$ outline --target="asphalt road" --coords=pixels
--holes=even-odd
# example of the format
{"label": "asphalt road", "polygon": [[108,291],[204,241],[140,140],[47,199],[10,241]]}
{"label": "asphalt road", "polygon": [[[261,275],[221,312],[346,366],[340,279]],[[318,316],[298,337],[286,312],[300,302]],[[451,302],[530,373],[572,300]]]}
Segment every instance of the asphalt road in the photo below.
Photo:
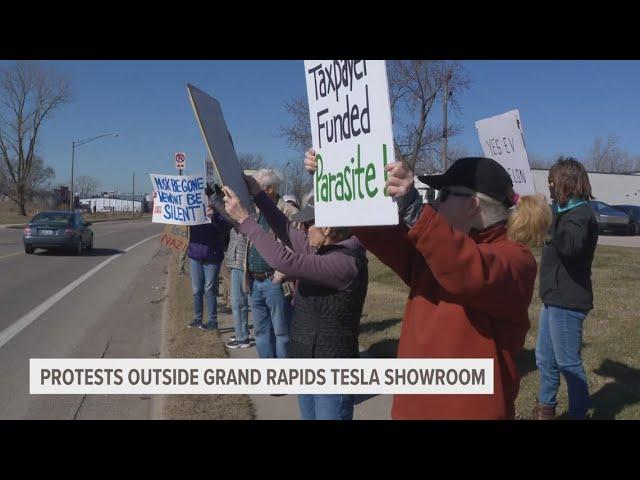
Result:
{"label": "asphalt road", "polygon": [[101,395],[90,396],[70,395],[58,396],[29,394],[29,358],[152,358],[160,353],[160,320],[168,252],[159,249],[159,235],[163,227],[146,220],[136,220],[92,225],[94,233],[94,250],[79,256],[69,253],[45,252],[40,250],[34,255],[25,255],[21,241],[22,230],[0,228],[0,419],[79,419],[84,418],[107,419],[150,418],[154,415],[151,397]]}

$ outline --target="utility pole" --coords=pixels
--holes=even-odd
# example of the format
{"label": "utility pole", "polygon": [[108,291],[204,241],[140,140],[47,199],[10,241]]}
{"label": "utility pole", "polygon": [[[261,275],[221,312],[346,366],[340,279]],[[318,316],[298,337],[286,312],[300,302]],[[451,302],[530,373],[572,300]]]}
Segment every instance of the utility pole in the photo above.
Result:
{"label": "utility pole", "polygon": [[448,112],[449,86],[449,81],[451,80],[452,74],[450,70],[448,70],[445,77],[444,82],[443,112],[443,130],[442,137],[441,158],[441,162],[443,166],[443,173],[447,170],[448,166],[447,155],[448,127],[448,120],[447,116]]}
{"label": "utility pole", "polygon": [[133,173],[132,199],[132,218],[135,218],[135,170]]}
{"label": "utility pole", "polygon": [[69,210],[70,212],[74,211],[74,196],[73,192],[74,188],[74,163],[75,145],[75,141],[73,141],[72,144],[72,154],[71,175],[71,196],[69,204]]}

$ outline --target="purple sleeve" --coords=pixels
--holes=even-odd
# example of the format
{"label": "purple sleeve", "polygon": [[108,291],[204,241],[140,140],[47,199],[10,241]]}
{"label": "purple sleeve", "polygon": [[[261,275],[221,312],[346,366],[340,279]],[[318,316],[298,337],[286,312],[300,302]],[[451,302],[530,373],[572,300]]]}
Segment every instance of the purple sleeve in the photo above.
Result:
{"label": "purple sleeve", "polygon": [[357,276],[357,269],[355,259],[347,255],[338,252],[325,255],[317,255],[313,253],[307,253],[291,252],[272,238],[252,217],[248,217],[239,225],[239,231],[247,236],[268,264],[276,270],[290,277],[323,286],[339,290],[346,290]]}
{"label": "purple sleeve", "polygon": [[284,213],[279,210],[276,205],[264,192],[260,192],[254,198],[256,206],[260,209],[272,230],[279,239],[297,253],[313,253],[313,250],[309,247],[306,233],[294,227]]}

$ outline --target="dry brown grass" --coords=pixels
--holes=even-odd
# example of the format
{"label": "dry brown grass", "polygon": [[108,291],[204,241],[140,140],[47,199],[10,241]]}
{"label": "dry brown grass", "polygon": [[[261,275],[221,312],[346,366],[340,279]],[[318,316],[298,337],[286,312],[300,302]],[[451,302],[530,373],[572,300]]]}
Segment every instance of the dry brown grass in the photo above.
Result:
{"label": "dry brown grass", "polygon": [[359,340],[360,346],[368,351],[371,356],[376,357],[392,358],[396,357],[402,319],[409,289],[392,271],[378,260],[375,256],[368,254],[369,262],[369,285],[361,322]]}
{"label": "dry brown grass", "polygon": [[[585,321],[583,340],[583,358],[593,405],[591,412],[593,418],[606,419],[640,419],[640,301],[640,251],[633,248],[605,246],[599,245],[593,265],[594,307]],[[374,257],[370,256],[370,277],[369,292],[365,305],[361,327],[360,342],[374,357],[391,357],[395,356],[408,289],[391,271]],[[522,378],[516,409],[518,418],[529,418],[532,407],[536,399],[539,377],[535,363],[535,346],[537,335],[538,317],[541,305],[538,295],[538,280],[529,312],[531,328],[527,335],[524,349],[518,359],[518,363]],[[563,378],[558,396],[558,415],[566,418],[567,400],[566,385]],[[539,264],[539,251],[535,251],[536,257]]]}
{"label": "dry brown grass", "polygon": [[[192,294],[188,269],[188,262],[186,263],[187,275],[181,276],[177,275],[177,256],[171,256],[169,271],[170,292],[168,299],[168,316],[164,327],[163,356],[171,358],[225,358],[229,356],[218,332],[208,332],[186,327],[193,317]],[[247,395],[169,395],[164,399],[162,417],[168,419],[193,420],[250,420],[255,418],[253,404]]]}

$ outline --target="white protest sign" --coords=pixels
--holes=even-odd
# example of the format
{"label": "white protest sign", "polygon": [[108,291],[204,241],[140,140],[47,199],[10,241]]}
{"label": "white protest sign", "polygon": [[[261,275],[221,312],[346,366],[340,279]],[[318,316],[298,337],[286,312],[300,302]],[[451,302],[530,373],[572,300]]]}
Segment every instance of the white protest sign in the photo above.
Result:
{"label": "white protest sign", "polygon": [[383,167],[395,161],[391,115],[385,62],[381,60],[305,60],[305,71],[313,147],[317,154],[318,167],[314,176],[315,222],[316,226],[398,225],[397,207],[391,197],[386,196],[384,187],[387,175]]}
{"label": "white protest sign", "polygon": [[526,151],[523,132],[518,110],[513,110],[503,114],[478,121],[475,124],[483,150],[485,156],[493,159],[502,165],[512,178],[514,191],[521,196],[536,193],[535,186]]}
{"label": "white protest sign", "polygon": [[186,168],[186,153],[184,152],[176,152],[174,155],[176,169],[181,170]]}
{"label": "white protest sign", "polygon": [[231,188],[238,196],[241,202],[251,214],[255,211],[253,202],[245,182],[243,172],[237,157],[231,136],[228,130],[219,102],[215,99],[192,85],[187,84],[188,95],[204,140],[216,171],[223,185]]}
{"label": "white protest sign", "polygon": [[197,225],[211,222],[206,214],[208,201],[205,191],[205,176],[183,176],[150,174],[151,182],[154,189],[154,206],[152,222],[156,223],[180,225]]}

